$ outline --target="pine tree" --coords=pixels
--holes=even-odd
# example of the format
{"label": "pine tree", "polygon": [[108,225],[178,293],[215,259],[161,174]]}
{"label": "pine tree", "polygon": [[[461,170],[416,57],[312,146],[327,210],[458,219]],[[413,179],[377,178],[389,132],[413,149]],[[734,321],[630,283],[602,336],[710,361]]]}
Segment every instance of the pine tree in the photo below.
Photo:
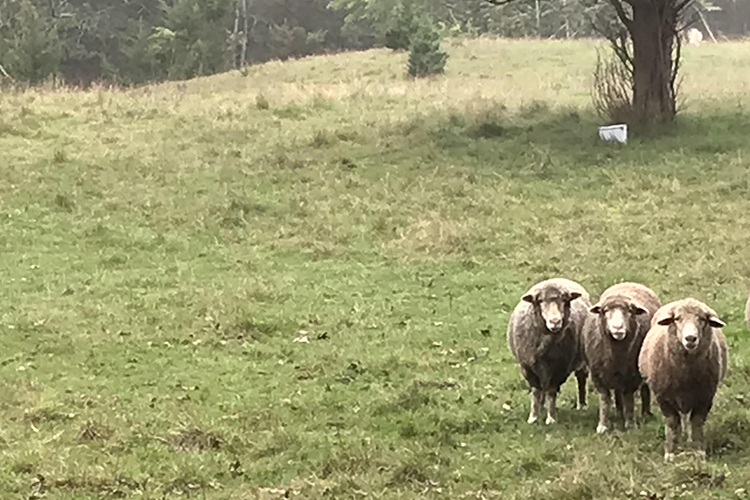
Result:
{"label": "pine tree", "polygon": [[448,57],[447,53],[443,52],[440,47],[441,41],[441,35],[434,23],[430,18],[425,17],[421,20],[415,32],[411,35],[408,64],[408,74],[413,77],[422,77],[444,73],[445,67]]}

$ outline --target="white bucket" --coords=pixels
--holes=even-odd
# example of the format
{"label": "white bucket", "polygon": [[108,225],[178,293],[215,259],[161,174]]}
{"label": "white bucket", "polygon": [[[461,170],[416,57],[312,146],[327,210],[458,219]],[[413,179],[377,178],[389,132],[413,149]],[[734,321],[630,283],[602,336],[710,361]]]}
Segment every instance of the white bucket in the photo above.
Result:
{"label": "white bucket", "polygon": [[600,139],[607,141],[617,141],[621,143],[627,143],[627,124],[616,124],[618,125],[603,126],[598,128]]}

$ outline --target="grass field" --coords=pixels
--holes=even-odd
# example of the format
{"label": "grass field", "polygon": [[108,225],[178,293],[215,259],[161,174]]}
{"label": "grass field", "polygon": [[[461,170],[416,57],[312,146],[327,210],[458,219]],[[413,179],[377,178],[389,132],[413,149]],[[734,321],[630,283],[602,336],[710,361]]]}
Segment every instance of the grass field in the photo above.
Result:
{"label": "grass field", "polygon": [[[47,91],[0,93],[0,499],[193,498],[197,499],[362,498],[413,499],[750,498],[750,344],[742,317],[750,276],[750,109],[750,42],[685,48],[685,111],[674,130],[660,139],[633,139],[625,148],[599,143],[588,97],[596,43],[480,40],[449,42],[448,75],[418,83],[404,78],[405,56],[381,50],[262,65],[240,73],[129,90]],[[617,280],[638,280],[652,287],[665,302],[691,295],[710,303],[727,323],[731,368],[707,423],[708,462],[685,457],[664,465],[662,416],[636,430],[595,436],[597,396],[585,412],[573,411],[574,380],[564,386],[558,426],[527,425],[528,395],[504,339],[509,311],[533,282],[558,274],[580,281],[594,297]]]}

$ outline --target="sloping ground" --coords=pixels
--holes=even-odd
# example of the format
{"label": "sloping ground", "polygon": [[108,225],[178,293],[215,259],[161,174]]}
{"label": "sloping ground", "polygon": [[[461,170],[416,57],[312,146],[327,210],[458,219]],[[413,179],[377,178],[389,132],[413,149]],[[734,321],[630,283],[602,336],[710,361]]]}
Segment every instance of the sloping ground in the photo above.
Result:
{"label": "sloping ground", "polygon": [[[61,499],[194,497],[199,498],[511,498],[742,497],[749,480],[748,345],[742,317],[750,275],[747,252],[750,241],[750,163],[747,61],[750,43],[686,47],[685,95],[689,107],[675,130],[660,140],[634,139],[626,148],[600,144],[588,105],[595,42],[452,41],[447,76],[419,82],[404,79],[405,55],[373,51],[258,66],[246,72],[124,91],[38,92],[0,95],[0,368],[0,490],[6,497]],[[579,280],[594,296],[615,280],[642,280],[667,301],[692,294],[710,303],[726,321],[731,353],[730,373],[708,422],[709,462],[661,465],[661,418],[634,431],[596,437],[596,396],[587,412],[572,412],[573,387],[564,387],[560,424],[552,429],[525,425],[527,394],[504,342],[508,312],[531,283],[556,274]]]}

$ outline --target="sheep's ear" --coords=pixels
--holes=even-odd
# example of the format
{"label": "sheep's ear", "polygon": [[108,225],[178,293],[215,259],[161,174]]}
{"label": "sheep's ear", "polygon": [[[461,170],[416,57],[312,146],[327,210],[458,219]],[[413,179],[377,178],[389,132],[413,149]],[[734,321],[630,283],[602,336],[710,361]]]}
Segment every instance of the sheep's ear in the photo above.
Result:
{"label": "sheep's ear", "polygon": [[601,305],[597,303],[589,309],[589,312],[595,314],[600,314],[602,310]]}
{"label": "sheep's ear", "polygon": [[673,323],[675,319],[673,315],[669,315],[657,321],[657,325],[667,326]]}
{"label": "sheep's ear", "polygon": [[572,291],[574,292],[569,292],[568,297],[569,301],[571,302],[579,298],[582,294],[580,292]]}
{"label": "sheep's ear", "polygon": [[641,306],[637,304],[631,304],[630,308],[633,314],[638,315],[648,314],[648,310]]}
{"label": "sheep's ear", "polygon": [[714,328],[722,328],[726,326],[724,322],[722,320],[715,316],[710,316],[708,319],[708,324]]}
{"label": "sheep's ear", "polygon": [[536,302],[537,296],[533,293],[528,293],[522,296],[522,300],[532,304]]}

